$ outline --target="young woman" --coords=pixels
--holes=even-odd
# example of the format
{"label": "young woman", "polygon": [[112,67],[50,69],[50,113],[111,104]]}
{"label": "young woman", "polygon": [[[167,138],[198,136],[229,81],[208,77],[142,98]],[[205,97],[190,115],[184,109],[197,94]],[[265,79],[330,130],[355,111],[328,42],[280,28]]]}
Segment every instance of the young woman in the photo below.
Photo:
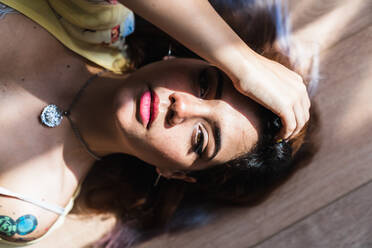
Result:
{"label": "young woman", "polygon": [[[277,136],[281,128],[280,119],[272,113],[238,92],[223,71],[203,61],[192,59],[172,59],[154,63],[139,69],[130,75],[118,76],[105,71],[92,77],[86,66],[87,62],[64,47],[44,30],[22,15],[9,15],[0,22],[2,32],[1,43],[1,105],[0,118],[2,126],[1,163],[0,183],[2,197],[0,197],[1,239],[10,241],[9,245],[19,242],[23,245],[28,241],[40,238],[59,223],[72,206],[71,197],[92,167],[94,160],[113,153],[128,154],[124,162],[129,164],[134,157],[154,166],[159,175],[169,178],[180,179],[199,189],[221,198],[238,201],[247,197],[248,190],[258,189],[280,178],[292,168],[291,160],[303,142],[305,129],[288,141],[278,141]],[[146,187],[155,180],[154,172],[149,165],[144,174],[140,173],[143,167],[137,166],[135,175],[138,179],[138,188],[123,181],[128,187],[120,209],[138,220],[148,220],[154,213],[145,209],[161,209],[162,202],[166,202],[167,193],[162,193],[147,195]],[[159,44],[143,37],[140,29],[138,35],[128,36],[129,54],[141,64],[160,59],[153,44]],[[261,42],[251,42],[243,38],[257,36],[252,32],[242,33],[243,40],[268,57],[289,65],[289,59],[274,49],[275,31],[266,33]],[[161,46],[173,44],[176,55],[192,54],[157,31],[158,35],[149,36],[155,40],[159,39]],[[46,125],[58,123],[58,113],[66,118],[56,128],[47,128]],[[230,25],[246,22],[237,18]],[[146,49],[152,46],[154,54],[148,53]],[[226,20],[233,15],[229,11],[225,16]],[[140,39],[144,41],[143,45],[134,43]],[[111,209],[119,209],[118,205],[112,204]],[[153,29],[148,23],[143,27]],[[170,210],[165,216],[172,215]]]}

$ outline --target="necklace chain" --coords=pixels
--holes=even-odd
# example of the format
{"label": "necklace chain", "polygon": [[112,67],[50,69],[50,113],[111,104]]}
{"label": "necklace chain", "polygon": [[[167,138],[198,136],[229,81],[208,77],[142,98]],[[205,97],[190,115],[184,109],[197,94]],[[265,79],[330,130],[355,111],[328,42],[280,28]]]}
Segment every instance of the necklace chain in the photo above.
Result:
{"label": "necklace chain", "polygon": [[88,79],[80,89],[75,96],[70,105],[67,109],[67,110],[63,112],[63,115],[68,116],[69,116],[71,111],[74,107],[83,93],[84,91],[92,81],[98,77],[103,73],[107,71],[105,70],[103,70],[93,75],[89,78]]}
{"label": "necklace chain", "polygon": [[70,116],[72,110],[85,90],[91,82],[107,70],[103,70],[90,77],[77,93],[74,98],[70,105],[66,111],[64,111],[63,115],[66,116],[76,137],[77,137],[82,144],[83,146],[86,150],[93,158],[97,160],[101,160],[102,158],[92,151],[89,146],[80,133],[80,132],[77,126],[75,125]]}
{"label": "necklace chain", "polygon": [[78,128],[74,123],[71,118],[71,112],[77,103],[84,91],[89,85],[92,81],[98,77],[107,70],[103,70],[90,77],[84,84],[77,93],[71,103],[67,110],[62,110],[55,105],[51,104],[45,107],[40,117],[43,124],[49,127],[54,127],[59,125],[64,115],[68,119],[72,129],[75,135],[86,150],[95,160],[101,160],[101,157],[99,156],[89,148],[89,146],[82,136]]}
{"label": "necklace chain", "polygon": [[87,152],[96,160],[101,160],[102,158],[93,152],[88,145],[81,135],[78,128],[77,127],[73,122],[70,117],[71,116],[66,116],[76,137],[77,137]]}

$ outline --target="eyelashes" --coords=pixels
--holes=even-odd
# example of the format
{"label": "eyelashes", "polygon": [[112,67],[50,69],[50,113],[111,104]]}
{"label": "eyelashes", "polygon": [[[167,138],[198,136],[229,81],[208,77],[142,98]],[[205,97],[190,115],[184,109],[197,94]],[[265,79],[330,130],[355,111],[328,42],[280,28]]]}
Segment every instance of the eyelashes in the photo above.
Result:
{"label": "eyelashes", "polygon": [[208,67],[204,69],[203,69],[198,78],[198,82],[199,92],[198,97],[204,99],[206,98],[209,93],[210,89],[210,83],[213,79],[213,75],[211,75],[211,69],[212,68]]}
{"label": "eyelashes", "polygon": [[198,125],[195,135],[193,150],[200,158],[202,154],[203,153],[204,139],[204,134],[202,130],[200,125]]}
{"label": "eyelashes", "polygon": [[[198,89],[198,93],[197,96],[202,99],[207,99],[212,87],[210,86],[217,83],[218,77],[217,72],[214,67],[210,66],[208,66],[201,71],[198,77],[197,85]],[[201,157],[203,153],[206,140],[207,140],[208,134],[203,132],[204,127],[202,127],[202,124],[198,124],[193,134],[193,142],[192,151],[198,155],[198,157]]]}
{"label": "eyelashes", "polygon": [[[211,76],[210,67],[208,67],[203,69],[199,75],[197,85],[198,83],[198,91],[199,89],[198,96],[199,98],[203,99],[207,98],[208,95],[210,90],[210,84]],[[192,149],[194,153],[195,153],[200,157],[202,156],[205,139],[201,124],[200,124],[196,127],[196,131],[194,132],[193,139],[193,144],[194,144]]]}

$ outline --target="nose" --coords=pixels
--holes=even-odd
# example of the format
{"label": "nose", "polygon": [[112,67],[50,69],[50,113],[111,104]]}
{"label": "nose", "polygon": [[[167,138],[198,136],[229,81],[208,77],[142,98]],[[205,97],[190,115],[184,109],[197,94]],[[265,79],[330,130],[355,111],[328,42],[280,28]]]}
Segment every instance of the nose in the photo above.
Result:
{"label": "nose", "polygon": [[200,99],[190,94],[184,93],[174,92],[169,97],[171,103],[169,108],[168,119],[168,123],[173,126],[181,123],[190,118],[204,117],[211,113],[211,107],[207,100]]}

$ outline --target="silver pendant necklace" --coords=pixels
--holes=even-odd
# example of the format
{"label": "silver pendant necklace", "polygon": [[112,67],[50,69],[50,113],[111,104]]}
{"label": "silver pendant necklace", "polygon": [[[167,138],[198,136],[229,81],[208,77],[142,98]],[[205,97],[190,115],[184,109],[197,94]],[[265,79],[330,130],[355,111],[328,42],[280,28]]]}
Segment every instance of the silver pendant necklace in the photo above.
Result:
{"label": "silver pendant necklace", "polygon": [[107,70],[104,70],[90,77],[76,94],[69,107],[65,111],[61,108],[54,104],[50,104],[43,108],[42,112],[40,116],[41,123],[46,126],[52,128],[56,127],[60,125],[64,116],[68,119],[72,129],[75,135],[89,154],[96,160],[101,160],[102,158],[96,154],[91,150],[86,142],[81,135],[77,127],[72,120],[70,116],[72,110],[83,93],[84,91],[90,83],[104,72]]}

